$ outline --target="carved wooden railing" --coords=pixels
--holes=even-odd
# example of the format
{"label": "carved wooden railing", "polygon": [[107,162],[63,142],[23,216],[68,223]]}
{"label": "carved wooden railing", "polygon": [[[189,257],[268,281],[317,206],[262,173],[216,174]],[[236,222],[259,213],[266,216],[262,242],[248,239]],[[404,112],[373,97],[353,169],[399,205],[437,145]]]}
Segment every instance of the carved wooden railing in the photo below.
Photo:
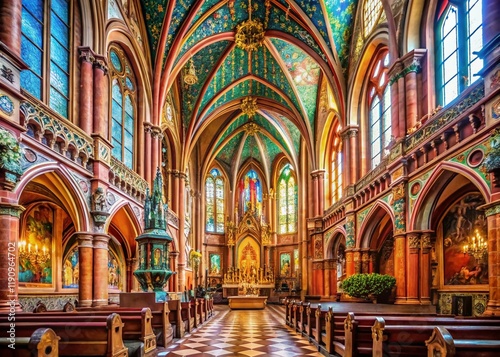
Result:
{"label": "carved wooden railing", "polygon": [[145,200],[146,190],[149,186],[146,180],[145,180],[139,175],[124,164],[115,158],[111,156],[111,166],[109,176],[109,182],[116,187],[122,191],[141,201]]}

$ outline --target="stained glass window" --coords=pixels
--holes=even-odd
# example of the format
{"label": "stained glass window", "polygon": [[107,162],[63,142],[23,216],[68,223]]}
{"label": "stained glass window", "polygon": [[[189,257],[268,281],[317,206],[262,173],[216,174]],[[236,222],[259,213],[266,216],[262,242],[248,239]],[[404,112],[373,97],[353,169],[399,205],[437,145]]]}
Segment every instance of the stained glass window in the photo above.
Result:
{"label": "stained glass window", "polygon": [[389,63],[389,54],[385,51],[379,55],[372,70],[368,91],[369,115],[370,151],[371,164],[372,168],[376,167],[386,155],[386,150],[391,138],[391,99],[390,88],[387,84],[388,80],[387,72]]}
{"label": "stained glass window", "polygon": [[259,218],[262,213],[262,189],[261,182],[259,176],[255,170],[250,169],[245,176],[241,178],[239,185],[239,189],[240,197],[239,201],[240,203],[240,213],[245,213],[250,210],[254,213],[255,217]]}
{"label": "stained glass window", "polygon": [[205,185],[206,197],[206,232],[224,233],[224,180],[220,170],[213,168],[206,179]]}
{"label": "stained glass window", "polygon": [[113,45],[110,50],[110,75],[112,79],[111,122],[112,120],[111,131],[111,142],[113,146],[112,153],[114,157],[121,161],[128,167],[133,169],[135,144],[134,140],[135,130],[136,95],[133,75],[131,73],[130,65],[123,51],[118,46]]}
{"label": "stained glass window", "polygon": [[295,179],[293,170],[290,164],[286,164],[281,171],[278,181],[278,220],[279,232],[280,234],[297,232],[297,192]]}
{"label": "stained glass window", "polygon": [[437,91],[441,105],[447,105],[480,76],[474,76],[483,68],[483,62],[475,53],[483,48],[482,33],[482,0],[469,0],[465,1],[449,0],[446,7],[437,17],[437,27],[436,31],[437,39],[436,49],[437,55]]}
{"label": "stained glass window", "polygon": [[[59,114],[66,118],[69,114],[69,95],[70,47],[70,5],[68,0],[22,0],[22,17],[21,56],[29,68],[21,72],[21,86],[34,97],[46,103]],[[48,3],[45,7],[44,3]]]}
{"label": "stained glass window", "polygon": [[375,26],[379,18],[382,11],[382,4],[380,0],[366,0],[364,3],[363,13],[364,17],[364,33],[365,37],[371,33]]}

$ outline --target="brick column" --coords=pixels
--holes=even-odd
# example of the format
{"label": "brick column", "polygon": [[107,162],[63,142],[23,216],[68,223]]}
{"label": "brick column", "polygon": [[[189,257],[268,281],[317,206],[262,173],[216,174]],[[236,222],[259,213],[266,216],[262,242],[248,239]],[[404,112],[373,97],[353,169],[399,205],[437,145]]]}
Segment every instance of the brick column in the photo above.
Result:
{"label": "brick column", "polygon": [[178,172],[174,180],[178,183],[178,206],[179,232],[179,244],[178,271],[178,287],[179,291],[183,291],[186,283],[185,279],[186,257],[185,249],[186,243],[185,231],[184,227],[185,219],[185,209],[184,205],[185,199],[184,200],[185,190],[185,181],[186,177],[185,174]]}
{"label": "brick column", "polygon": [[0,203],[0,312],[4,312],[9,311],[13,308],[20,311],[18,300],[18,275],[19,271],[18,266],[18,241],[20,233],[20,217],[25,208],[16,204],[4,203]]}
{"label": "brick column", "polygon": [[407,303],[414,304],[419,304],[419,275],[420,269],[419,265],[420,245],[420,232],[412,232],[407,235],[408,248],[407,265],[407,276],[406,280],[407,286]]}
{"label": "brick column", "polygon": [[88,307],[92,306],[93,288],[93,238],[92,234],[83,232],[76,233],[78,245],[79,263],[79,307]]}
{"label": "brick column", "polygon": [[492,316],[500,316],[500,204],[496,202],[487,208],[485,213],[487,217],[488,227],[488,267],[489,289],[489,299],[486,310],[483,315]]}
{"label": "brick column", "polygon": [[[391,93],[391,102],[399,105],[391,105],[391,127],[392,135],[397,138],[402,137],[406,134],[405,123],[401,129],[400,117],[402,116],[401,109],[402,106],[404,111],[404,86],[399,84],[399,73],[403,70],[402,65],[399,59],[394,61],[393,65],[388,69],[389,82]],[[403,90],[401,93],[400,91],[400,86]],[[403,115],[403,121],[405,118]]]}
{"label": "brick column", "polygon": [[93,98],[93,125],[94,133],[99,135],[106,140],[109,140],[109,117],[108,113],[109,109],[108,101],[109,95],[109,85],[108,80],[106,77],[108,72],[106,56],[95,55],[95,60],[93,66],[93,81],[94,85]]}
{"label": "brick column", "polygon": [[22,0],[5,0],[0,2],[0,42],[4,43],[15,55],[20,56],[21,42],[21,29],[22,7]]}
{"label": "brick column", "polygon": [[355,248],[354,250],[353,248],[353,254],[354,268],[354,272],[357,274],[363,273],[362,272],[361,252],[359,248]]}
{"label": "brick column", "polygon": [[323,215],[324,209],[324,186],[325,170],[317,170],[313,172],[316,174],[317,180],[318,190],[318,194],[316,198],[317,200],[317,205],[318,215]]}
{"label": "brick column", "polygon": [[318,178],[317,171],[314,171],[310,173],[312,178],[313,198],[312,196],[311,200],[313,203],[313,208],[312,213],[313,211],[313,217],[315,217],[319,216],[319,197]]}
{"label": "brick column", "polygon": [[355,216],[354,212],[346,213],[346,222],[345,226],[346,232],[346,277],[353,275],[356,271],[355,269],[354,254],[353,250],[355,246]]}
{"label": "brick column", "polygon": [[369,249],[367,248],[363,248],[361,252],[361,272],[364,273],[370,273],[370,256],[371,254]]}
{"label": "brick column", "polygon": [[93,281],[93,299],[92,306],[97,306],[108,305],[108,246],[110,237],[105,234],[99,233],[94,235],[93,248],[93,264],[94,268]]}
{"label": "brick column", "polygon": [[95,59],[93,51],[88,47],[80,47],[79,49],[81,66],[80,69],[80,84],[79,93],[80,95],[79,110],[80,128],[85,132],[89,134],[93,133],[93,94],[94,90],[93,81],[93,63]]}

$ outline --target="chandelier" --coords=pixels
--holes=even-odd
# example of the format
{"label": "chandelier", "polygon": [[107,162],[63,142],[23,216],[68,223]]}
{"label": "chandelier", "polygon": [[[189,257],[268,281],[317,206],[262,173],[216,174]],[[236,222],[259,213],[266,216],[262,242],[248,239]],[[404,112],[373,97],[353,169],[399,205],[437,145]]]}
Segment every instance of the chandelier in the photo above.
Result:
{"label": "chandelier", "polygon": [[49,263],[50,257],[50,253],[48,249],[45,245],[41,245],[41,247],[36,243],[34,244],[28,243],[24,240],[19,242],[19,257],[20,261],[28,262],[32,268],[35,275],[41,276],[44,274],[43,270],[47,263]]}
{"label": "chandelier", "polygon": [[[252,5],[251,0],[249,0],[248,9],[249,19],[244,21],[238,25],[236,29],[235,42],[236,46],[240,48],[249,52],[256,50],[263,45],[264,41],[265,35],[264,25],[257,19],[252,19]],[[269,14],[270,5],[270,1],[266,1],[266,25]]]}
{"label": "chandelier", "polygon": [[477,229],[476,229],[471,237],[468,238],[468,243],[464,244],[463,249],[463,253],[474,257],[478,261],[483,260],[487,252],[487,242]]}
{"label": "chandelier", "polygon": [[196,76],[196,71],[193,60],[191,57],[190,61],[189,66],[186,70],[184,77],[184,82],[189,85],[193,85],[197,83],[198,79],[197,74]]}
{"label": "chandelier", "polygon": [[248,96],[242,100],[240,107],[243,113],[247,115],[250,119],[251,118],[256,114],[258,108],[257,103],[257,98],[254,98],[250,96]]}

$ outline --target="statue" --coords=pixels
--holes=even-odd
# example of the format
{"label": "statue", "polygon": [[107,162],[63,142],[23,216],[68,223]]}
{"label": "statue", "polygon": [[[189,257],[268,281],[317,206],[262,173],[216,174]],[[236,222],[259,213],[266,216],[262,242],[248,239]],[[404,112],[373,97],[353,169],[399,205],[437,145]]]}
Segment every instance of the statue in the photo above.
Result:
{"label": "statue", "polygon": [[102,187],[98,187],[92,196],[92,209],[93,211],[106,212],[108,210],[104,191]]}

